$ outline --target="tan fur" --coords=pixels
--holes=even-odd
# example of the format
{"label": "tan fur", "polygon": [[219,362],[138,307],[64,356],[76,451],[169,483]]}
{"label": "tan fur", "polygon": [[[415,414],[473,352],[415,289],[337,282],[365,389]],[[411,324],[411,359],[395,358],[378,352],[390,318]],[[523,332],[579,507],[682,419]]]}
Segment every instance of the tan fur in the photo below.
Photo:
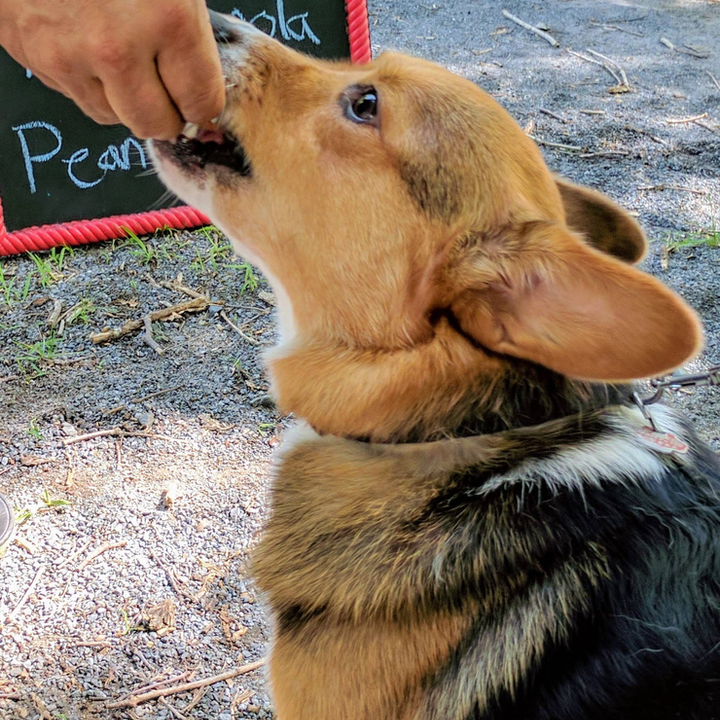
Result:
{"label": "tan fur", "polygon": [[[323,434],[383,441],[436,437],[452,432],[471,407],[496,412],[505,379],[536,362],[576,380],[625,380],[668,372],[698,351],[701,329],[691,309],[660,283],[622,261],[636,261],[644,253],[644,236],[634,220],[601,194],[553,178],[536,146],[502,108],[475,85],[430,63],[390,52],[361,68],[308,59],[241,25],[242,42],[222,49],[231,91],[220,124],[240,140],[253,169],[249,179],[224,171],[187,173],[160,156],[157,163],[167,184],[210,215],[244,254],[262,266],[278,294],[281,343],[266,356],[279,408],[294,413]],[[522,569],[515,578],[524,603],[490,589],[459,608],[442,599],[454,583],[489,574],[499,549],[521,561],[529,550],[505,531],[495,534],[492,515],[474,558],[457,559],[463,527],[451,532],[410,527],[440,495],[452,472],[500,461],[514,447],[507,437],[492,436],[400,447],[371,445],[312,434],[288,449],[278,466],[271,519],[254,566],[279,628],[269,669],[279,720],[461,720],[501,689],[511,692],[531,662],[552,638],[561,637],[589,587],[607,572],[601,548],[577,553],[573,566],[556,568],[545,589],[526,587]],[[343,115],[342,98],[356,84],[377,89],[380,115],[375,126],[353,123]],[[452,650],[469,642],[453,677],[443,675]]]}

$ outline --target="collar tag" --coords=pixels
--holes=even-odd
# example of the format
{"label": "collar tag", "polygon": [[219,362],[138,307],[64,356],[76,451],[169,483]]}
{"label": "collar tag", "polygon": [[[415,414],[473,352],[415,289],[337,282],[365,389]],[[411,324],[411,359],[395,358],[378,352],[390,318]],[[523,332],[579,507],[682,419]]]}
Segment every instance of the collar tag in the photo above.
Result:
{"label": "collar tag", "polygon": [[657,431],[645,425],[635,430],[635,435],[641,443],[652,450],[661,454],[672,455],[683,455],[687,454],[689,450],[689,446],[675,435],[671,433]]}

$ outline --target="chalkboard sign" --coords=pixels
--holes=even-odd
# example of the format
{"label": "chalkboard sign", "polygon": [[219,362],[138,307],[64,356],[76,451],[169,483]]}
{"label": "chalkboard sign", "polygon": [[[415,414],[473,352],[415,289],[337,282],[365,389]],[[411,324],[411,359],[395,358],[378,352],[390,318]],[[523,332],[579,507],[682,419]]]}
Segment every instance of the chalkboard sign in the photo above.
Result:
{"label": "chalkboard sign", "polygon": [[[149,160],[143,143],[121,126],[99,126],[87,117],[69,100],[46,87],[0,49],[0,228],[0,256],[64,244],[79,244],[123,235],[125,227],[142,234],[164,226],[191,228],[208,220],[196,210],[163,202],[164,189],[156,177],[148,172]],[[246,19],[273,37],[302,52],[329,59],[350,58],[356,63],[371,59],[366,0],[238,0],[231,2],[208,0],[209,7]]]}

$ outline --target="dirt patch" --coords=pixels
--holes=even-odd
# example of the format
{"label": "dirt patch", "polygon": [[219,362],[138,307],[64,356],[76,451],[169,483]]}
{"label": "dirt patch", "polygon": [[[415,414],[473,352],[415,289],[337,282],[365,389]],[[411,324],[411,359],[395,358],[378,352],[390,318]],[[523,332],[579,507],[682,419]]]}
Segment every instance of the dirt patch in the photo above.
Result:
{"label": "dirt patch", "polygon": [[[179,677],[178,684],[214,675],[264,656],[268,635],[266,617],[249,578],[247,560],[265,515],[270,457],[284,420],[262,403],[267,386],[258,353],[274,339],[270,290],[250,267],[231,255],[225,240],[209,231],[110,243],[41,257],[4,259],[0,267],[0,488],[26,518],[0,566],[0,718],[171,718],[177,711],[199,720],[272,717],[261,670],[176,696],[127,709],[108,710],[106,706],[137,687]],[[638,214],[653,243],[644,266],[678,291],[702,314],[707,330],[707,351],[692,369],[720,361],[718,303],[720,292],[720,105],[719,4],[715,2],[600,2],[596,0],[555,0],[543,4],[508,0],[508,11],[556,37],[559,49],[507,19],[496,4],[439,0],[435,2],[371,1],[371,20],[375,52],[391,47],[434,59],[488,89],[541,143],[550,167],[573,180],[599,188]],[[90,334],[189,299],[179,284],[208,296],[210,308],[152,324],[161,355],[146,344],[140,331],[104,345],[91,344]],[[707,439],[720,448],[719,393],[701,389],[670,398],[683,406]],[[598,62],[603,54],[626,73],[629,91],[621,91],[609,69],[568,52],[568,48]],[[112,429],[115,434],[74,442],[78,435]],[[687,53],[670,50],[661,37]]]}

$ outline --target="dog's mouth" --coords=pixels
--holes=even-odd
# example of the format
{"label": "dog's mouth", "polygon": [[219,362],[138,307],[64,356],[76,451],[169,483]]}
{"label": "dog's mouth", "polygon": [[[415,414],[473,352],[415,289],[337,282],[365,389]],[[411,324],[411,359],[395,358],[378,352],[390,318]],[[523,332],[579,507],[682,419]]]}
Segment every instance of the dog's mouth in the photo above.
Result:
{"label": "dog's mouth", "polygon": [[252,173],[252,167],[239,140],[230,132],[219,127],[210,129],[188,123],[181,134],[174,141],[168,142],[154,143],[161,153],[183,167],[187,168],[204,169],[210,166],[224,167],[243,177],[250,177]]}

